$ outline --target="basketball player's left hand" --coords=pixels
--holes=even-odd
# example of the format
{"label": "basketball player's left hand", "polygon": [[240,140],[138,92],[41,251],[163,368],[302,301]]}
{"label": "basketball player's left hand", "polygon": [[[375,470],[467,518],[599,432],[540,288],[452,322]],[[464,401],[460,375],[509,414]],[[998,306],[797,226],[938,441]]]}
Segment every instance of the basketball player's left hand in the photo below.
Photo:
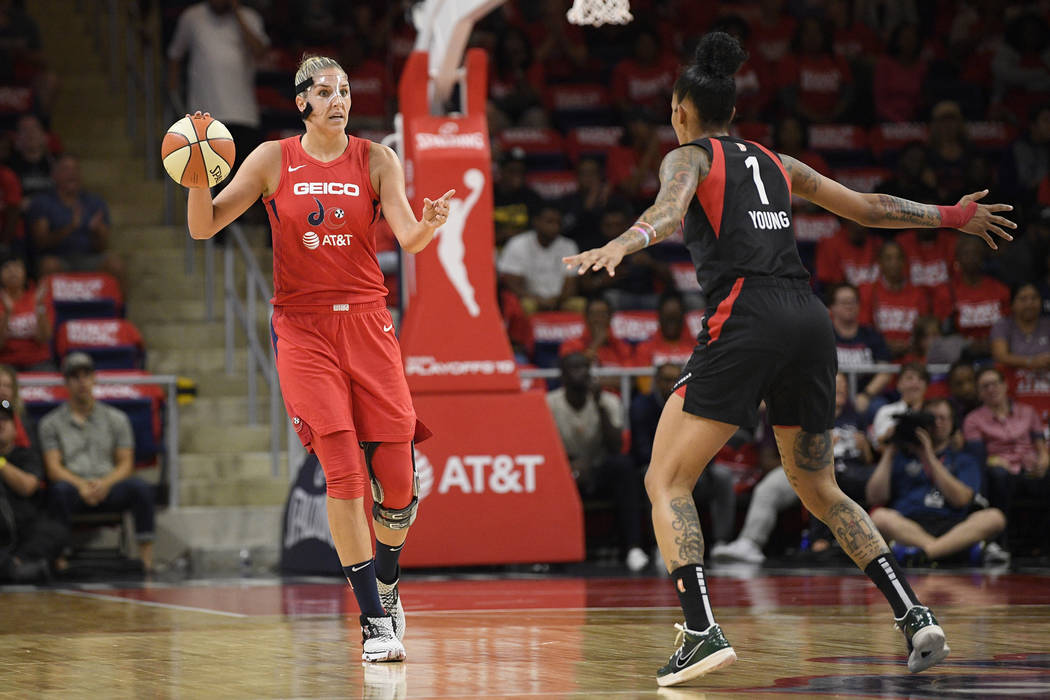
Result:
{"label": "basketball player's left hand", "polygon": [[[997,246],[991,234],[1011,242],[1014,238],[1003,228],[1016,229],[1017,225],[1013,222],[1001,216],[996,215],[996,212],[1012,211],[1013,207],[1005,204],[978,204],[976,212],[969,222],[959,230],[982,238],[991,249],[997,249]],[[988,194],[988,190],[981,191],[966,195],[959,200],[958,205],[963,206],[981,199]]]}
{"label": "basketball player's left hand", "polygon": [[428,227],[439,228],[445,224],[448,216],[450,207],[449,202],[450,198],[455,194],[456,190],[452,189],[445,193],[442,197],[435,201],[425,198],[422,215],[422,223]]}
{"label": "basketball player's left hand", "polygon": [[578,267],[577,274],[582,275],[589,271],[597,271],[603,268],[607,270],[610,277],[615,275],[614,269],[622,260],[624,256],[623,248],[612,241],[601,248],[591,249],[573,256],[564,257],[563,262],[569,270]]}

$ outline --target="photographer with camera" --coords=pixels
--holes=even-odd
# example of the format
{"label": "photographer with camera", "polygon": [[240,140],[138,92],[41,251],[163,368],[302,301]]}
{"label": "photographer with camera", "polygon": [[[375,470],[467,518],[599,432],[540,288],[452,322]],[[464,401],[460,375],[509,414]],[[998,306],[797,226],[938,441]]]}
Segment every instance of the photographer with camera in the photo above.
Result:
{"label": "photographer with camera", "polygon": [[[903,412],[896,416],[892,439],[888,443],[866,487],[868,507],[883,506],[871,513],[872,520],[887,541],[895,540],[897,546],[918,548],[919,559],[939,560],[967,550],[977,543],[992,539],[1004,530],[1006,523],[1005,515],[998,508],[982,507],[985,502],[979,496],[981,481],[981,466],[973,456],[952,447],[952,438],[956,428],[954,408],[946,399],[934,399],[925,404],[922,412]],[[911,553],[906,550],[895,553],[902,562]]]}
{"label": "photographer with camera", "polygon": [[917,362],[909,362],[902,366],[897,381],[897,387],[900,397],[898,401],[884,405],[877,411],[870,427],[869,437],[874,449],[881,451],[892,441],[896,422],[893,416],[909,411],[919,411],[922,407],[930,380],[929,374],[924,364]]}

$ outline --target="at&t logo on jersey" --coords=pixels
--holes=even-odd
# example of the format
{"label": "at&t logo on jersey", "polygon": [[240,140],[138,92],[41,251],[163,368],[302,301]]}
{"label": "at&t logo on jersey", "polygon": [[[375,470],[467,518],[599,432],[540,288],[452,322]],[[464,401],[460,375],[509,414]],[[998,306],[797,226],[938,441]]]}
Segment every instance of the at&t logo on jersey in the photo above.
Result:
{"label": "at&t logo on jersey", "polygon": [[322,238],[315,231],[307,231],[302,238],[303,245],[310,250],[314,250],[321,246],[340,247],[346,247],[352,244],[353,234],[325,234]]}

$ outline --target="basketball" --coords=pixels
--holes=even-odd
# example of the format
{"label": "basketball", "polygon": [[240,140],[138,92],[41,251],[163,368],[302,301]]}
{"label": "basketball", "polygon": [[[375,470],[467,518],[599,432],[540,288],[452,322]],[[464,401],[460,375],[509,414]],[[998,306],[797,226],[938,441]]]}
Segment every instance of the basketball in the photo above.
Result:
{"label": "basketball", "polygon": [[161,154],[164,167],[171,178],[185,187],[201,188],[215,186],[229,175],[235,159],[235,146],[231,133],[221,122],[207,115],[198,115],[181,118],[167,130],[161,145]]}

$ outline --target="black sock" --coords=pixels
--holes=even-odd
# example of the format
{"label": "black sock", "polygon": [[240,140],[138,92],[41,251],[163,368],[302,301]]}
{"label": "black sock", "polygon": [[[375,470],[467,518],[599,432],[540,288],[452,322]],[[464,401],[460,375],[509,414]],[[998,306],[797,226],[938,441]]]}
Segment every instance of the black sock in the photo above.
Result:
{"label": "black sock", "polygon": [[706,580],[702,564],[688,564],[674,570],[671,575],[680,603],[685,615],[686,627],[693,632],[703,632],[714,623],[713,615],[708,597]]}
{"label": "black sock", "polygon": [[345,575],[350,584],[358,603],[361,614],[367,617],[383,617],[386,613],[379,599],[376,583],[375,569],[372,558],[354,565],[342,567]]}
{"label": "black sock", "polygon": [[903,574],[897,561],[892,553],[885,553],[878,556],[865,567],[864,571],[880,590],[893,609],[895,618],[902,618],[911,607],[920,604]]}
{"label": "black sock", "polygon": [[399,568],[398,563],[400,554],[405,543],[394,546],[384,544],[376,539],[375,566],[375,570],[377,579],[386,584],[391,584],[398,580],[399,576]]}

